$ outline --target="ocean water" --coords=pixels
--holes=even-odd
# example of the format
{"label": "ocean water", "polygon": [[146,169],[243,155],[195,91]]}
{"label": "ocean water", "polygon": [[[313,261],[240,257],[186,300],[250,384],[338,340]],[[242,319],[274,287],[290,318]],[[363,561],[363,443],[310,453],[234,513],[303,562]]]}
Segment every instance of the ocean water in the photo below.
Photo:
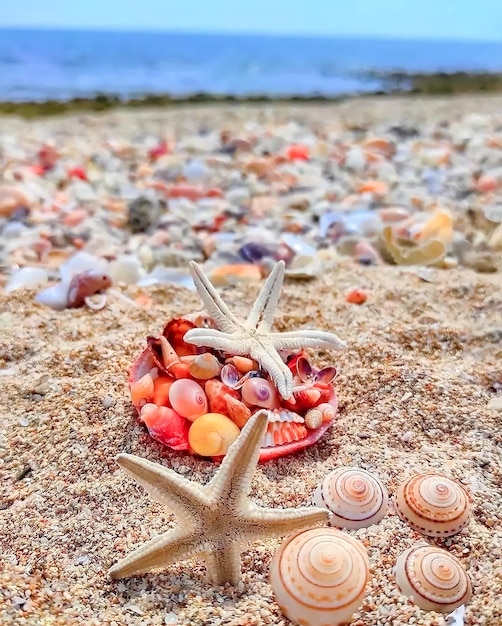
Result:
{"label": "ocean water", "polygon": [[335,95],[373,90],[379,87],[378,82],[361,79],[361,73],[370,70],[436,71],[479,70],[502,71],[502,43],[449,42],[408,40],[378,40],[347,38],[313,38],[235,35],[28,30],[0,30],[0,100],[20,101],[87,97],[102,93],[128,97],[159,93],[179,96],[196,93],[246,95],[256,94],[277,95]]}

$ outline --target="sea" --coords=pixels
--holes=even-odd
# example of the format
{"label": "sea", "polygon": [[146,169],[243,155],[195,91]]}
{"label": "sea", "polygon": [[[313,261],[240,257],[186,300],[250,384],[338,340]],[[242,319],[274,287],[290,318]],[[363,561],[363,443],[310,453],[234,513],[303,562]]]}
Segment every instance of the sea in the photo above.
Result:
{"label": "sea", "polygon": [[199,94],[247,96],[252,95],[283,96],[334,96],[372,91],[381,88],[381,82],[367,75],[372,72],[502,71],[502,42],[490,43],[426,40],[394,40],[357,38],[175,33],[165,32],[126,32],[0,29],[0,101],[43,101],[49,99],[64,100],[76,97],[89,97],[105,94],[128,98],[157,94],[167,94],[177,97]]}

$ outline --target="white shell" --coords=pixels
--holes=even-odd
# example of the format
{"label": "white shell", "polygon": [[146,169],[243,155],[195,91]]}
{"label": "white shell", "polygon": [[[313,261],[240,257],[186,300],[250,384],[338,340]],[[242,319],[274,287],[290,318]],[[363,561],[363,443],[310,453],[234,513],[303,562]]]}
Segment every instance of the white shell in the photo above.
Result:
{"label": "white shell", "polygon": [[287,537],[274,555],[270,568],[270,581],[276,600],[282,611],[293,623],[308,626],[330,625],[335,626],[346,623],[361,604],[369,577],[369,563],[366,549],[361,542],[338,530],[330,528],[316,528],[294,533]]}
{"label": "white shell", "polygon": [[444,476],[433,473],[425,473],[412,476],[403,482],[397,489],[395,501],[396,509],[400,517],[415,530],[427,536],[436,537],[444,537],[451,536],[461,531],[468,522],[471,514],[471,505],[469,496],[466,490],[457,482]]}
{"label": "white shell", "polygon": [[432,610],[443,613],[448,613],[460,606],[469,602],[472,594],[472,588],[468,575],[460,562],[445,550],[436,547],[426,546],[417,546],[408,549],[398,557],[395,571],[396,581],[403,594],[413,599],[416,605],[425,610]]}
{"label": "white shell", "polygon": [[352,467],[342,467],[336,469],[328,474],[315,490],[313,497],[313,503],[317,506],[327,508],[332,514],[329,522],[331,526],[335,526],[340,528],[357,529],[369,526],[377,523],[386,515],[388,508],[388,494],[386,489],[379,479],[363,469]]}
{"label": "white shell", "polygon": [[23,267],[13,272],[4,289],[4,293],[10,293],[18,289],[35,287],[48,281],[48,273],[44,268],[28,267]]}
{"label": "white shell", "polygon": [[58,283],[39,292],[35,298],[36,302],[37,302],[58,311],[67,308],[68,304],[68,299],[69,283],[62,281],[58,282]]}

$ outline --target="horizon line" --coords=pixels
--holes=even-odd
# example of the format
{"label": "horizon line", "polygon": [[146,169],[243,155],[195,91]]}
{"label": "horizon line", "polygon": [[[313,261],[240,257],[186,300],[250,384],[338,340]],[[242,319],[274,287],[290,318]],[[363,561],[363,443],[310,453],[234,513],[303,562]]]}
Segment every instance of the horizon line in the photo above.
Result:
{"label": "horizon line", "polygon": [[131,34],[168,34],[223,36],[233,36],[238,37],[243,36],[281,38],[316,39],[355,39],[383,41],[430,41],[446,43],[469,43],[492,44],[502,44],[502,39],[497,40],[491,39],[469,38],[423,35],[404,36],[362,33],[357,34],[345,33],[326,33],[322,32],[314,33],[259,31],[211,30],[192,30],[183,28],[161,29],[153,27],[139,28],[129,27],[62,25],[25,25],[15,24],[7,25],[1,24],[0,31],[50,31],[118,33]]}

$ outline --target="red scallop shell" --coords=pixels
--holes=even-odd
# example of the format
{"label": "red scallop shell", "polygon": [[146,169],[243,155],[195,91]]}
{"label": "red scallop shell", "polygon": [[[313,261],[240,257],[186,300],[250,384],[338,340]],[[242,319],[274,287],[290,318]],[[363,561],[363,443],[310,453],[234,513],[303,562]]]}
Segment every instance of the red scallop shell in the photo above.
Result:
{"label": "red scallop shell", "polygon": [[[307,435],[299,439],[284,444],[261,448],[259,461],[262,462],[289,455],[303,449],[311,446],[319,440],[332,424],[332,420],[324,423],[318,428],[311,430],[305,429]],[[186,331],[194,326],[189,320],[177,319],[170,322],[165,328],[163,333],[179,355],[190,354],[193,347],[183,341],[183,336]],[[152,350],[152,341],[149,340],[150,348],[146,348],[139,356],[133,364],[129,374],[129,382],[131,386],[154,367],[158,365],[157,361]],[[334,385],[319,384],[315,385],[322,390],[322,402],[328,402],[333,408],[336,415],[338,401]],[[221,385],[223,389],[228,389],[230,395],[234,397],[235,391],[228,388],[219,381],[214,380]],[[298,433],[303,432],[302,429],[292,426]],[[217,462],[221,460],[220,456],[212,459]],[[135,406],[139,416],[141,407]],[[283,401],[282,406],[287,407],[287,401]],[[217,407],[212,406],[211,410],[216,411]],[[224,408],[216,412],[225,412]]]}

